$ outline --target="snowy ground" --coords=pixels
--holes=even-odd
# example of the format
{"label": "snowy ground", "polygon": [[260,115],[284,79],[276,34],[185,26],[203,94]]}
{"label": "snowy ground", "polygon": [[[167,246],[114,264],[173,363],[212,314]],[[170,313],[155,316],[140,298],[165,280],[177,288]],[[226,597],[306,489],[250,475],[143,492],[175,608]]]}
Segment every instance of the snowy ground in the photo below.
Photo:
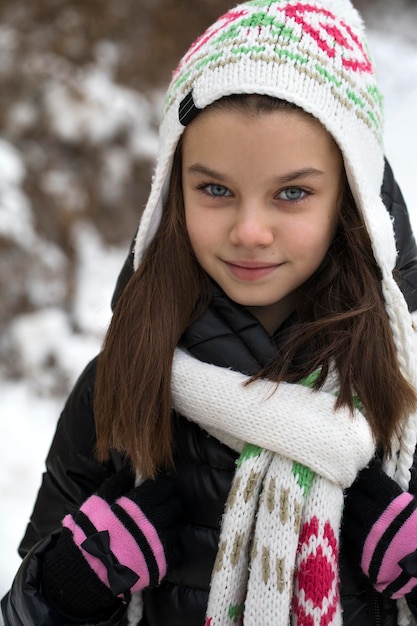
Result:
{"label": "snowy ground", "polygon": [[[0,571],[0,598],[9,587],[19,563],[16,549],[27,522],[40,481],[44,460],[64,400],[63,396],[50,398],[47,393],[49,383],[47,370],[36,370],[43,359],[45,349],[53,352],[66,376],[73,381],[88,361],[98,350],[104,329],[110,317],[110,299],[114,284],[125,254],[125,250],[105,249],[95,235],[87,229],[79,233],[80,265],[79,282],[75,309],[80,333],[74,334],[64,313],[56,310],[46,310],[39,314],[18,320],[14,328],[16,342],[24,342],[26,366],[29,373],[28,380],[16,384],[0,379],[0,426],[2,430],[0,441],[0,526],[1,548]],[[379,70],[381,87],[386,97],[386,151],[407,201],[415,232],[417,232],[417,200],[414,192],[417,169],[417,44],[411,29],[409,38],[404,38],[404,28],[397,35],[392,29],[393,22],[381,21],[377,30],[373,30],[370,37],[374,56]]]}

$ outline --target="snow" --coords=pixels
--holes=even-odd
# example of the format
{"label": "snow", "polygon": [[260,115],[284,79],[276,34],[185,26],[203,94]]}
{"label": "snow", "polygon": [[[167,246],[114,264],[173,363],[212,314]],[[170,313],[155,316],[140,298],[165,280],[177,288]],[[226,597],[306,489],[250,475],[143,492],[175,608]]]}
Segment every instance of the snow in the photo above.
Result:
{"label": "snow", "polygon": [[118,274],[128,253],[126,248],[121,249],[105,246],[95,231],[90,226],[78,227],[76,232],[78,268],[75,289],[75,301],[73,309],[74,323],[83,335],[101,339],[108,325],[110,314],[110,301]]}
{"label": "snow", "polygon": [[378,72],[380,86],[385,98],[385,117],[386,121],[385,144],[385,152],[389,159],[408,205],[411,220],[415,233],[417,233],[417,206],[415,202],[415,184],[417,157],[417,50],[416,42],[398,39],[394,36],[388,36],[387,31],[375,31],[370,34],[369,39]]}
{"label": "snow", "polygon": [[[0,377],[0,424],[2,431],[0,442],[0,495],[1,499],[0,534],[2,546],[0,564],[0,597],[7,591],[20,562],[16,551],[29,517],[44,468],[44,461],[65,396],[56,386],[56,370],[60,372],[63,383],[73,383],[86,364],[97,352],[110,317],[111,294],[127,250],[105,247],[91,227],[78,227],[74,232],[78,277],[71,312],[45,306],[37,313],[16,319],[9,333],[23,377],[20,381],[11,381]],[[404,38],[404,29],[393,30],[385,20],[370,32],[370,42],[385,97],[386,123],[386,151],[408,204],[413,227],[417,233],[417,211],[414,190],[417,155],[417,47],[413,41],[412,23],[410,19],[410,38]],[[51,89],[48,103],[51,121],[56,133],[66,141],[77,142],[81,136],[87,136],[92,143],[101,143],[112,133],[131,131],[131,148],[133,152],[138,145],[149,154],[155,153],[155,135],[150,129],[151,111],[142,96],[117,86],[109,80],[104,70],[99,68],[80,75],[84,91],[90,95],[87,107],[81,107],[72,85],[62,84]],[[2,213],[0,233],[6,231],[18,240],[34,241],[29,202],[19,187],[24,173],[19,155],[10,144],[0,140],[0,206]],[[108,155],[109,177],[122,186],[126,159],[122,151]],[[104,46],[96,51],[102,67],[111,64],[115,52],[110,46]],[[57,175],[44,182],[58,189],[69,182]],[[37,285],[40,300],[48,301],[47,286]],[[140,131],[130,123],[139,116],[144,122]],[[0,33],[0,43],[11,35],[3,29]],[[51,251],[51,262],[59,262],[59,253]]]}
{"label": "snow", "polygon": [[25,194],[22,192],[21,187],[25,173],[25,167],[19,153],[9,142],[0,139],[0,205],[1,209],[0,232],[0,236],[5,236],[14,240],[22,245],[27,245],[33,242],[33,220],[29,202]]}
{"label": "snow", "polygon": [[[93,144],[101,144],[123,133],[137,132],[139,124],[139,132],[144,133],[147,128],[152,117],[152,111],[148,102],[141,94],[120,86],[115,83],[108,68],[102,68],[94,66],[78,71],[76,80],[65,77],[65,69],[60,71],[64,74],[62,82],[52,81],[46,95],[46,104],[49,115],[49,121],[55,134],[64,141],[71,143],[86,139]],[[54,58],[51,72],[56,73]],[[67,112],[64,116],[61,111]]]}
{"label": "snow", "polygon": [[25,384],[1,381],[0,385],[1,401],[1,422],[2,436],[0,440],[0,455],[2,470],[0,474],[0,488],[2,513],[0,523],[2,539],[2,557],[0,561],[0,595],[4,595],[11,582],[20,560],[16,552],[17,543],[24,532],[27,521],[30,514],[34,496],[39,488],[41,474],[43,470],[43,462],[54,430],[55,416],[59,415],[61,399],[40,397],[35,391]]}

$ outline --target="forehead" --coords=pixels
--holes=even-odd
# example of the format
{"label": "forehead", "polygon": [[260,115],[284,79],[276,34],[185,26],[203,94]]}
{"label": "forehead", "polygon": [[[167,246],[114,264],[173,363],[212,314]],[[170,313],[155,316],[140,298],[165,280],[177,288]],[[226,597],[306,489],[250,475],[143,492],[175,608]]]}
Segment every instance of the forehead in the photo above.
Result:
{"label": "forehead", "polygon": [[[255,159],[261,155],[266,155],[275,161],[284,161],[295,155],[306,160],[336,160],[337,164],[341,159],[340,152],[333,138],[317,119],[301,110],[276,110],[257,112],[236,109],[236,107],[209,107],[198,115],[185,130],[182,140],[183,159],[187,160],[204,155],[211,159],[243,158],[245,156]],[[291,149],[292,155],[288,154]]]}

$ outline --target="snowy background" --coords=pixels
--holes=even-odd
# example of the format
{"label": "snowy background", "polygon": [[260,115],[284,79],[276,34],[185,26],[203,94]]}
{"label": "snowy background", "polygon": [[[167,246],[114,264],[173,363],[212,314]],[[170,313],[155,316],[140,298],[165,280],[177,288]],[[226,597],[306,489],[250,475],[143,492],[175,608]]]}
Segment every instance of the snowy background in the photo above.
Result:
{"label": "snowy background", "polygon": [[[90,358],[97,353],[110,317],[110,301],[115,282],[128,248],[128,239],[111,243],[87,220],[76,220],[71,228],[71,299],[62,305],[60,277],[68,271],[68,261],[60,247],[38,236],[31,205],[32,201],[25,185],[27,166],[20,151],[10,140],[0,140],[0,258],[4,249],[2,241],[4,235],[22,250],[29,248],[42,259],[42,271],[32,275],[28,286],[32,307],[7,322],[7,333],[0,333],[0,354],[7,355],[8,365],[0,367],[0,536],[1,540],[0,577],[0,597],[7,591],[20,562],[16,551],[31,511],[44,466],[44,461],[67,391]],[[114,146],[108,151],[102,184],[109,193],[117,189],[123,198],[123,185],[130,167],[132,155],[150,160],[154,156],[156,143],[154,113],[160,102],[160,92],[143,95],[133,88],[121,87],[114,79],[112,62],[116,51],[110,46],[101,46],[101,61],[76,77],[84,96],[82,104],[63,83],[51,84],[45,104],[56,135],[75,144],[80,136],[88,136],[91,144],[101,145],[127,128],[129,145]],[[417,171],[417,35],[415,29],[417,14],[410,4],[407,9],[399,3],[377,4],[380,10],[372,10],[370,2],[367,18],[371,45],[385,99],[386,119],[386,152],[407,201],[414,230],[417,232],[417,201],[415,190]],[[65,191],[72,190],[72,196],[67,200],[75,212],[82,203],[82,191],[72,183],[71,172],[51,168],[42,183],[49,193],[58,197]],[[14,113],[14,124],[29,124],[33,113],[29,103],[22,102]],[[0,25],[0,51],[10,39],[11,33]],[[24,281],[25,267],[13,280]]]}

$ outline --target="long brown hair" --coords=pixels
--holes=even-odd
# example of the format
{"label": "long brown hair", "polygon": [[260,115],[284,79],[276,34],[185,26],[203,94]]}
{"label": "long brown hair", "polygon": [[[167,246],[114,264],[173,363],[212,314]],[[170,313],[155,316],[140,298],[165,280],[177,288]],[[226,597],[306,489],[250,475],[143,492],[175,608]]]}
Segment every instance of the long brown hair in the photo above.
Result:
{"label": "long brown hair", "polygon": [[[181,141],[174,156],[169,193],[157,233],[144,254],[143,260],[119,298],[98,362],[94,403],[97,437],[97,457],[105,461],[112,447],[122,452],[144,476],[153,477],[157,470],[172,466],[172,425],[170,383],[173,353],[186,327],[205,311],[211,297],[210,280],[195,259],[186,230],[181,181]],[[315,385],[319,389],[333,363],[341,381],[336,405],[354,407],[355,395],[359,396],[376,439],[383,452],[389,452],[393,433],[399,434],[403,420],[416,407],[416,394],[400,372],[382,293],[380,272],[373,255],[369,238],[348,186],[345,182],[339,220],[335,236],[322,265],[303,286],[288,347],[273,364],[258,374],[278,382],[284,380],[295,382],[319,369],[321,373]],[[227,96],[211,106],[235,108],[249,114],[296,109],[294,105],[266,96]],[[307,352],[308,358],[302,359],[295,370],[290,365],[300,350]]]}

